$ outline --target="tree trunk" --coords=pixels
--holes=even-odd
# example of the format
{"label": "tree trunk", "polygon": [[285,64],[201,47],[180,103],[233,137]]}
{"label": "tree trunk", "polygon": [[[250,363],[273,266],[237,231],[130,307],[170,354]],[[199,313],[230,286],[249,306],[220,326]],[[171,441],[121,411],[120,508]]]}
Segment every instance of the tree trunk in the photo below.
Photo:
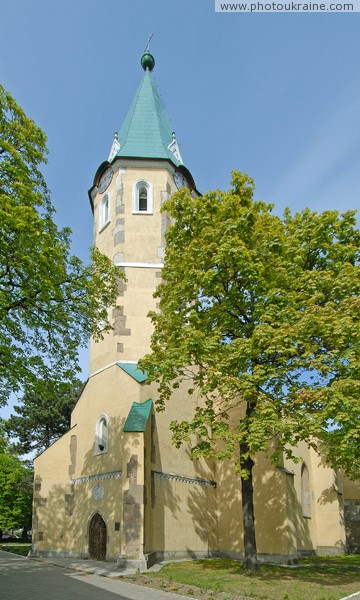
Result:
{"label": "tree trunk", "polygon": [[[247,479],[241,477],[242,504],[244,539],[244,565],[249,570],[254,570],[258,568],[257,550],[256,545],[255,526],[253,497],[253,485],[252,470],[255,462],[249,457],[242,462],[242,467],[246,469],[249,474]],[[246,456],[246,450],[242,443],[240,446],[240,453]]]}

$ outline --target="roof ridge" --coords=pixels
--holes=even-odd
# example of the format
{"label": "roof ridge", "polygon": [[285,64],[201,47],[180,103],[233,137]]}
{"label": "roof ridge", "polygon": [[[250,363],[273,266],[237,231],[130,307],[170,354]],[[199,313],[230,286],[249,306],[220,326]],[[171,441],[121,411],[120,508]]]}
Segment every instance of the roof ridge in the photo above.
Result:
{"label": "roof ridge", "polygon": [[164,115],[167,119],[170,125],[171,123],[170,119],[166,113],[163,100],[162,99],[158,86],[156,84],[155,80],[151,74],[150,76],[150,71],[146,71],[145,74],[149,72],[149,80],[153,94],[152,95],[152,102],[154,106],[156,116],[156,120],[158,125],[159,131],[160,136],[162,141],[164,142],[161,130],[160,116],[158,110],[156,110],[155,95],[156,95],[164,111]]}
{"label": "roof ridge", "polygon": [[[140,83],[137,89],[134,97],[131,103],[127,114],[126,115],[125,119],[120,127],[119,134],[120,134],[124,125],[127,120],[130,120],[130,123],[135,112],[139,98],[140,94],[147,71],[145,71]],[[126,142],[129,134],[130,128],[131,127],[128,127],[126,132],[126,136],[123,144],[122,144],[120,149],[126,145]],[[131,117],[130,114],[130,110],[131,112]]]}

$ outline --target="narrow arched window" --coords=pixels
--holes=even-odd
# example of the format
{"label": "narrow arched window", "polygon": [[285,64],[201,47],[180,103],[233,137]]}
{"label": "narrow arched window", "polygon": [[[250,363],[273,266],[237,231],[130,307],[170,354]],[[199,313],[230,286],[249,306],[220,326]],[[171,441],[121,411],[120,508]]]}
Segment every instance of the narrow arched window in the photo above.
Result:
{"label": "narrow arched window", "polygon": [[144,180],[141,180],[134,183],[133,188],[133,213],[143,213],[151,214],[153,211],[153,190],[152,186],[149,182]]}
{"label": "narrow arched window", "polygon": [[106,415],[101,415],[98,419],[96,424],[95,439],[95,454],[102,454],[108,451],[108,419]]}
{"label": "narrow arched window", "polygon": [[109,194],[105,194],[100,203],[99,210],[99,230],[100,230],[109,222],[110,218],[110,201]]}
{"label": "narrow arched window", "polygon": [[311,518],[311,501],[310,484],[309,471],[307,466],[303,463],[301,470],[301,497],[302,513],[303,517],[307,518]]}

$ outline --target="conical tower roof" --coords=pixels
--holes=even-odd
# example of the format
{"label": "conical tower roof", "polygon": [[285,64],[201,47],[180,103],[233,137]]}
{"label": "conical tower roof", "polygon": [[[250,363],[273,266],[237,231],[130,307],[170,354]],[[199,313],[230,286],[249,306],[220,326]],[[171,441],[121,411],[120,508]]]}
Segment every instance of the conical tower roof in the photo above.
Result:
{"label": "conical tower roof", "polygon": [[128,112],[115,139],[110,153],[109,160],[113,160],[117,157],[130,157],[164,159],[170,160],[176,166],[183,164],[182,159],[172,126],[151,72],[155,64],[154,57],[147,51],[143,56],[141,62],[145,72]]}

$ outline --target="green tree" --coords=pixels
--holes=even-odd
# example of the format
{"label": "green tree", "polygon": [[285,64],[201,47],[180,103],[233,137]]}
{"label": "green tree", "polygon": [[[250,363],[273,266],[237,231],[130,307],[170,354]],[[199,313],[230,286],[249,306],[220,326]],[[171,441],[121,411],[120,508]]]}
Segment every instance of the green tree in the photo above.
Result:
{"label": "green tree", "polygon": [[253,199],[254,182],[245,175],[234,171],[230,191],[212,191],[199,198],[194,198],[183,188],[164,204],[163,210],[169,212],[174,222],[166,234],[166,256],[162,282],[155,295],[160,298],[160,312],[151,314],[154,325],[151,352],[140,364],[151,380],[159,382],[159,409],[163,409],[166,401],[183,380],[190,378],[202,396],[203,404],[194,411],[193,420],[172,423],[174,445],[190,444],[193,459],[201,456],[232,460],[241,480],[243,508],[245,563],[248,568],[257,567],[252,473],[257,454],[262,451],[271,451],[273,437],[277,437],[274,462],[281,452],[292,458],[292,447],[302,440],[319,451],[332,467],[341,467],[351,474],[358,475],[360,470],[359,367],[360,308],[359,245],[360,237],[353,211],[340,215],[335,210],[318,214],[307,209],[292,216],[287,209],[282,219],[272,214],[272,206]]}
{"label": "green tree", "polygon": [[72,377],[77,368],[77,348],[87,344],[89,336],[100,337],[102,331],[111,328],[107,318],[107,307],[116,302],[118,272],[109,259],[93,248],[91,255],[91,264],[87,266],[70,253],[70,229],[59,230],[53,220],[54,212],[47,187],[39,167],[47,160],[46,135],[25,114],[8,92],[0,85],[0,405],[6,403],[10,393],[35,382],[38,378],[63,380]]}
{"label": "green tree", "polygon": [[80,380],[76,379],[71,382],[38,381],[35,386],[27,387],[19,405],[14,407],[15,414],[11,415],[6,424],[7,431],[19,440],[16,447],[19,454],[27,454],[35,451],[38,454],[47,448],[70,428],[71,413],[83,389],[83,384]]}
{"label": "green tree", "polygon": [[3,529],[12,529],[21,527],[25,532],[31,528],[32,518],[33,474],[33,473],[26,462],[22,462],[18,457],[11,453],[8,443],[2,431],[0,431],[0,541]]}

